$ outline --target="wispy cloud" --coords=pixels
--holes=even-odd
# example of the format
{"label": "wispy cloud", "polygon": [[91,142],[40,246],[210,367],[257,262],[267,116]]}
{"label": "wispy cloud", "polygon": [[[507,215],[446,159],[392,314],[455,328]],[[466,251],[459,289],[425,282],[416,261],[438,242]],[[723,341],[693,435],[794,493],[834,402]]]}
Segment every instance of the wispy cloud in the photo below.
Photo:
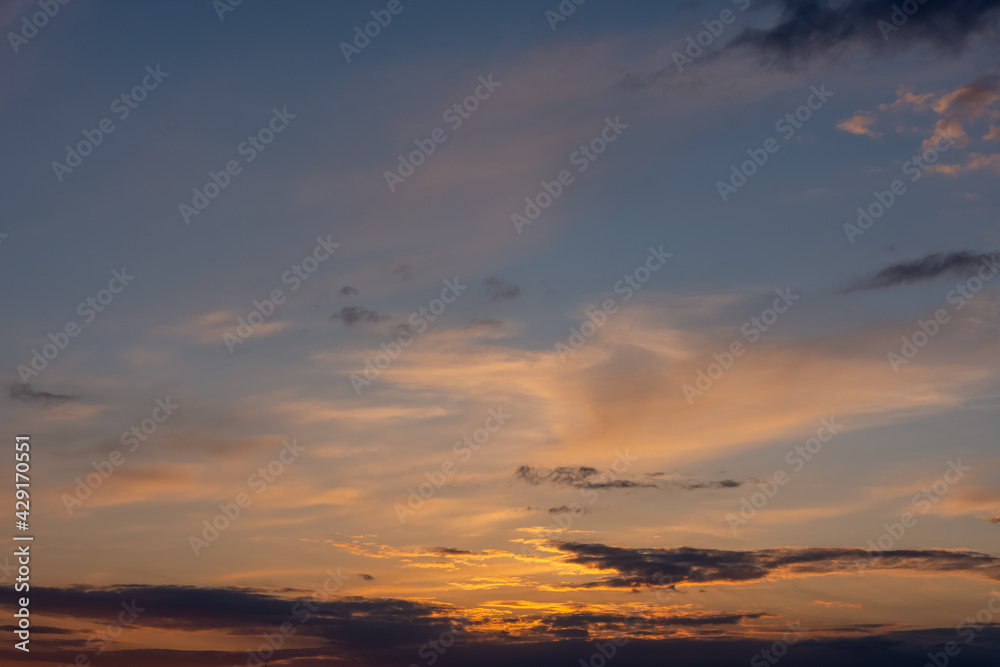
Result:
{"label": "wispy cloud", "polygon": [[913,261],[896,263],[881,270],[871,276],[858,281],[847,288],[846,292],[881,289],[927,281],[943,277],[968,277],[974,275],[984,266],[996,262],[996,254],[985,254],[968,251],[935,253]]}
{"label": "wispy cloud", "polygon": [[[738,488],[746,482],[729,479],[710,481],[661,479],[664,473],[654,473],[638,477],[629,478],[620,473],[611,470],[601,471],[591,467],[581,466],[563,466],[552,469],[536,468],[522,464],[515,473],[515,478],[532,486],[544,484],[563,485],[584,489],[641,488],[671,488],[683,490],[693,490],[715,488]],[[553,508],[550,512],[558,511],[562,508]]]}
{"label": "wispy cloud", "polygon": [[506,300],[518,297],[521,293],[520,287],[499,278],[491,277],[485,280],[489,301]]}
{"label": "wispy cloud", "polygon": [[331,315],[331,319],[338,319],[342,321],[345,326],[352,326],[358,323],[376,323],[382,321],[388,320],[390,316],[359,306],[348,306],[343,308],[339,311]]}
{"label": "wispy cloud", "polygon": [[875,131],[872,128],[878,117],[873,113],[868,111],[858,111],[855,115],[838,123],[837,128],[852,134],[868,136],[872,138],[878,138],[882,136],[881,133]]}
{"label": "wispy cloud", "polygon": [[9,388],[9,395],[11,399],[25,403],[47,406],[58,405],[69,401],[73,401],[79,398],[76,396],[34,390],[29,383],[14,383]]}

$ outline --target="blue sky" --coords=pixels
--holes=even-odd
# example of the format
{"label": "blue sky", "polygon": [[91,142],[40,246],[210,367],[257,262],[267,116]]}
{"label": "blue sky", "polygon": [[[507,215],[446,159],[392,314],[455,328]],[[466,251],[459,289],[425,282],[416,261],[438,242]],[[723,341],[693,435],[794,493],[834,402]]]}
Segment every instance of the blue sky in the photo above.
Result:
{"label": "blue sky", "polygon": [[[544,663],[551,650],[573,665],[621,628],[571,614],[626,615],[633,591],[658,588],[639,572],[680,572],[684,547],[754,565],[754,574],[688,572],[676,586],[682,597],[657,611],[660,631],[634,635],[632,664],[646,664],[642,647],[675,640],[708,661],[705,639],[726,639],[735,656],[780,638],[790,620],[806,619],[819,651],[838,638],[877,635],[929,650],[983,604],[997,578],[997,285],[991,263],[996,248],[1000,121],[995,2],[927,3],[884,39],[892,2],[585,2],[553,27],[558,2],[471,3],[409,0],[348,63],[342,44],[390,3],[245,2],[221,14],[213,2],[88,3],[70,2],[5,59],[1,99],[7,215],[0,230],[0,275],[7,285],[2,360],[10,385],[0,405],[5,440],[32,435],[39,595],[44,622],[84,638],[104,617],[86,602],[139,592],[171,609],[179,586],[219,603],[220,624],[198,634],[152,612],[111,648],[108,657],[127,662],[137,649],[215,651],[185,658],[191,664],[233,664],[277,616],[254,616],[251,603],[283,603],[322,584],[329,567],[349,575],[340,593],[377,605],[411,605],[422,629],[459,617],[474,634],[463,651],[508,644]],[[332,625],[295,639],[271,664],[311,665],[338,654],[360,665],[384,664]],[[861,575],[847,565],[906,511],[919,519],[902,536]],[[217,539],[198,547],[203,525],[243,491],[254,501]],[[257,494],[248,478],[292,440],[306,448]],[[800,471],[786,457],[816,435],[824,418],[844,425]],[[527,227],[511,221],[566,169],[573,179]],[[730,518],[781,469],[791,478],[736,530]],[[53,167],[106,119],[115,126],[70,173]],[[862,235],[848,227],[899,179],[907,188]],[[439,129],[434,152],[391,190],[385,176]],[[466,461],[455,447],[499,409],[511,414]],[[5,33],[20,31],[39,6],[18,0],[0,8]],[[38,634],[41,665],[69,662],[77,649]],[[370,630],[412,663],[422,642],[384,628]],[[84,499],[79,485],[117,450],[125,460]],[[227,185],[195,216],[182,213],[214,175]],[[668,254],[638,290],[619,288],[659,249]],[[568,355],[559,351],[609,299],[615,305]],[[435,489],[403,522],[397,509],[424,482]],[[914,181],[903,166],[944,140]],[[900,359],[922,324],[935,330],[904,364]],[[734,167],[753,172],[735,192],[719,196]],[[121,433],[150,426],[136,451],[123,451]],[[944,489],[925,512],[912,498],[936,483]],[[126,118],[118,99],[147,82]],[[160,421],[153,412],[167,396],[181,407]],[[793,566],[772,564],[775,549],[791,550]],[[106,293],[115,270],[136,278]],[[460,127],[447,120],[454,105],[468,105]],[[803,120],[791,135],[780,121],[798,112]],[[952,462],[970,469],[941,486]],[[86,299],[107,301],[89,322]],[[579,158],[586,145],[605,147],[593,160]],[[622,451],[634,458],[624,471],[612,467]]]}

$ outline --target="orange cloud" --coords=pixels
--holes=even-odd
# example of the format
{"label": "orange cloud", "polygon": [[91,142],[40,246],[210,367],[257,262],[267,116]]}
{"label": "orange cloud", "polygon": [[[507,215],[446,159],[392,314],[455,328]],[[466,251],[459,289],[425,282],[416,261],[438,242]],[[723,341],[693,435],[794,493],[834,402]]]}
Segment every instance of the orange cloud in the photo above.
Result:
{"label": "orange cloud", "polygon": [[937,164],[931,165],[928,171],[935,173],[939,173],[951,176],[987,169],[1000,173],[1000,153],[989,154],[973,153],[969,155],[964,163],[954,164]]}
{"label": "orange cloud", "polygon": [[837,128],[852,134],[868,136],[873,138],[877,138],[883,136],[870,128],[876,122],[877,118],[874,113],[866,111],[859,111],[852,117],[841,121],[837,124]]}

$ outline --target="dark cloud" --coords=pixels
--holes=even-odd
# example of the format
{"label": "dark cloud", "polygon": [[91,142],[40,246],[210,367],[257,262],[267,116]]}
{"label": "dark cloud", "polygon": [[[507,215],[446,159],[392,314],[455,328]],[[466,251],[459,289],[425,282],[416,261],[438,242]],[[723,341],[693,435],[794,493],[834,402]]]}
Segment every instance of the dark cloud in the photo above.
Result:
{"label": "dark cloud", "polygon": [[[835,57],[858,47],[879,51],[907,49],[925,45],[954,53],[962,52],[978,37],[988,37],[995,33],[1000,0],[931,0],[922,5],[895,31],[891,19],[894,3],[884,0],[770,0],[767,5],[779,7],[780,13],[777,23],[767,28],[747,28],[728,47],[748,47],[772,62],[787,65],[812,58]],[[879,21],[886,21],[893,28],[886,28]]]}
{"label": "dark cloud", "polygon": [[431,553],[442,556],[455,555],[475,555],[475,552],[453,548],[438,547],[430,550]]}
{"label": "dark cloud", "polygon": [[353,287],[349,286],[345,286],[340,289],[338,293],[343,296],[355,295],[359,295],[359,290]]}
{"label": "dark cloud", "polygon": [[374,576],[369,574],[362,573],[362,574],[358,575],[360,576],[366,581],[370,581],[374,580]]}
{"label": "dark cloud", "polygon": [[941,277],[964,278],[973,276],[981,269],[996,261],[996,256],[965,251],[958,252],[934,253],[914,261],[902,262],[889,266],[866,278],[858,281],[846,288],[845,292],[880,289],[932,280]]}
{"label": "dark cloud", "polygon": [[660,586],[665,584],[758,581],[774,573],[797,574],[825,574],[866,570],[891,570],[902,569],[959,572],[1000,580],[1000,559],[977,552],[933,550],[895,550],[870,555],[861,548],[788,548],[753,551],[730,551],[684,547],[671,549],[657,548],[629,548],[570,542],[553,542],[553,546],[570,555],[567,561],[599,570],[615,571],[618,576],[581,585],[582,588],[634,588],[642,586]]}
{"label": "dark cloud", "polygon": [[1000,524],[1000,516],[988,519],[989,522],[997,524]]}
{"label": "dark cloud", "polygon": [[[926,663],[928,652],[941,653],[946,642],[956,639],[955,627],[950,627],[862,636],[830,637],[813,632],[780,659],[780,667],[911,667]],[[526,667],[544,667],[576,665],[594,655],[596,650],[593,640],[583,628],[546,628],[536,634],[554,637],[518,642],[510,641],[500,633],[492,641],[460,641],[441,654],[429,651],[424,655],[434,655],[434,667],[509,667],[515,665]],[[615,657],[606,664],[633,667],[661,667],[665,664],[693,667],[713,667],[749,664],[751,658],[773,648],[773,639],[717,637],[710,634],[703,638],[631,639],[624,646],[616,647]],[[333,664],[349,667],[393,667],[410,664],[427,664],[414,648],[377,648],[358,654],[350,654],[327,647],[298,649],[280,648],[270,658],[270,666],[321,667]],[[224,651],[152,649],[136,650],[123,645],[100,655],[100,667],[177,667],[229,667],[247,663],[247,651]],[[960,667],[996,667],[996,657],[1000,648],[1000,630],[987,624],[972,643],[961,645]],[[37,651],[32,645],[32,664],[73,664],[78,650]],[[0,664],[24,665],[24,654],[7,645],[0,650]],[[262,638],[254,637],[249,646],[259,646]]]}
{"label": "dark cloud", "polygon": [[29,383],[15,382],[9,388],[9,395],[11,399],[26,403],[40,405],[48,406],[61,404],[70,401],[79,399],[75,396],[33,390]]}
{"label": "dark cloud", "polygon": [[664,473],[654,473],[635,478],[628,478],[621,473],[610,470],[600,471],[594,468],[585,466],[565,466],[549,469],[522,465],[515,472],[515,478],[532,486],[544,484],[562,485],[585,489],[635,488],[647,488],[693,490],[715,488],[736,488],[742,486],[745,482],[729,479],[714,481],[680,480],[660,479]]}
{"label": "dark cloud", "polygon": [[[534,618],[535,627],[518,637],[485,621],[478,627],[451,607],[398,599],[345,597],[317,601],[317,611],[305,622],[294,615],[295,603],[311,599],[306,591],[283,591],[291,598],[252,589],[222,589],[181,586],[118,586],[110,587],[32,588],[32,602],[49,615],[90,621],[100,627],[117,617],[123,601],[141,606],[135,627],[188,632],[214,631],[245,640],[247,649],[265,645],[260,638],[290,621],[297,636],[311,637],[318,646],[302,648],[279,647],[270,658],[270,663],[312,667],[335,664],[347,667],[383,667],[424,662],[418,651],[454,628],[460,639],[443,654],[434,654],[436,667],[487,667],[572,665],[595,653],[592,637],[610,637],[641,624],[624,646],[618,647],[614,663],[634,667],[660,667],[666,654],[673,664],[701,667],[748,663],[748,658],[771,646],[773,639],[738,638],[725,632],[747,622],[776,616],[762,611],[704,611],[673,615],[668,608],[636,618],[604,611],[544,614]],[[955,638],[954,627],[871,635],[884,626],[849,626],[842,636],[811,635],[782,658],[781,667],[907,667],[925,660],[928,651],[939,651],[945,642]],[[126,640],[100,656],[101,667],[176,667],[226,667],[247,662],[247,650],[202,650],[133,649]],[[1000,629],[994,624],[985,624],[972,643],[962,646],[961,664],[966,667],[995,667],[1000,643]],[[73,664],[81,651],[93,659],[93,648],[82,645],[90,630],[80,630],[80,641],[46,639],[31,656],[38,664]],[[9,645],[0,648],[0,664],[23,664],[23,656]],[[676,631],[705,631],[703,638],[659,639]],[[953,554],[957,570],[965,567],[960,552],[889,552],[911,554]],[[4,588],[0,606],[10,609],[15,598],[12,588]],[[51,634],[66,635],[58,628],[43,628]],[[790,551],[828,552],[819,549]]]}
{"label": "dark cloud", "polygon": [[352,326],[360,322],[371,323],[375,323],[389,319],[389,316],[360,306],[348,306],[331,315],[331,319],[339,319],[343,322],[345,326]]}
{"label": "dark cloud", "polygon": [[591,508],[586,508],[578,505],[574,506],[564,505],[552,507],[546,510],[548,514],[563,514],[567,513],[576,514],[587,512]]}
{"label": "dark cloud", "polygon": [[858,623],[853,625],[834,628],[833,627],[832,632],[843,633],[850,633],[854,634],[859,633],[870,633],[871,630],[895,627],[890,624],[868,623]]}
{"label": "dark cloud", "polygon": [[520,287],[495,277],[490,277],[485,280],[489,301],[505,300],[515,298],[519,296],[521,292]]}
{"label": "dark cloud", "polygon": [[394,269],[393,273],[398,276],[402,278],[407,278],[412,277],[413,267],[407,264],[402,264],[395,269]]}
{"label": "dark cloud", "polygon": [[[288,620],[296,626],[297,634],[324,639],[332,646],[348,649],[400,646],[417,646],[453,626],[464,624],[468,620],[454,615],[451,606],[389,598],[333,597],[312,591],[285,591],[292,595],[286,598],[253,589],[126,585],[109,587],[32,587],[32,602],[53,616],[100,621],[117,618],[123,604],[134,604],[138,613],[134,626],[189,631],[209,629],[222,630],[231,635],[259,635],[270,632]],[[1,597],[0,606],[13,606],[14,594]],[[305,602],[313,604],[315,609],[304,622]]]}
{"label": "dark cloud", "polygon": [[[38,625],[31,625],[31,632],[33,633],[51,635],[72,635],[77,633],[77,631],[69,629],[50,626]],[[18,626],[10,625],[0,626],[0,632],[6,633],[10,633],[20,629]]]}
{"label": "dark cloud", "polygon": [[[701,626],[734,625],[740,623],[744,620],[753,620],[775,616],[767,613],[747,613],[719,614],[712,613],[696,616],[647,616],[642,619],[643,625],[657,627],[680,626],[694,627]],[[621,614],[580,612],[546,617],[542,621],[550,627],[586,627],[592,630],[620,629],[629,618]]]}

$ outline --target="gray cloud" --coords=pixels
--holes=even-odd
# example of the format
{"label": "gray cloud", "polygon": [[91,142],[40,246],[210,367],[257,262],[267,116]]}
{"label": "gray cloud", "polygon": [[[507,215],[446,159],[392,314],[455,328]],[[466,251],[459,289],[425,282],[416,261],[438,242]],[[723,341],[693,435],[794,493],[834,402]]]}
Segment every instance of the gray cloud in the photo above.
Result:
{"label": "gray cloud", "polygon": [[550,469],[521,465],[515,472],[515,478],[532,486],[544,484],[561,485],[584,489],[645,488],[691,490],[714,488],[738,488],[746,482],[729,479],[710,481],[662,479],[664,473],[654,473],[634,478],[629,478],[622,474],[614,471],[600,471],[594,468],[585,466],[563,466]]}
{"label": "gray cloud", "polygon": [[339,319],[343,322],[345,326],[352,326],[360,322],[371,323],[375,323],[389,319],[389,316],[360,306],[348,306],[331,315],[331,319]]}
{"label": "gray cloud", "polygon": [[664,584],[756,581],[765,579],[772,574],[825,574],[855,572],[862,567],[867,570],[892,570],[905,569],[923,571],[964,572],[1000,581],[1000,559],[978,552],[934,550],[895,550],[870,554],[862,548],[787,548],[752,551],[730,551],[686,547],[674,548],[629,548],[570,542],[552,542],[555,547],[570,555],[567,561],[599,570],[615,571],[616,576],[577,586],[583,588],[636,588],[641,586],[656,587]]}
{"label": "gray cloud", "polygon": [[9,388],[9,395],[11,399],[26,403],[47,406],[57,405],[70,401],[78,400],[78,396],[66,395],[34,390],[29,383],[15,382]]}
{"label": "gray cloud", "polygon": [[349,286],[344,286],[338,291],[339,295],[346,296],[355,295],[359,295],[359,290],[353,287]]}
{"label": "gray cloud", "polygon": [[868,277],[856,282],[843,291],[847,292],[880,289],[932,280],[942,277],[964,278],[973,276],[983,267],[996,260],[996,254],[989,255],[965,251],[934,253],[917,260],[893,264]]}
{"label": "gray cloud", "polygon": [[515,298],[519,296],[521,292],[520,287],[496,277],[490,277],[485,280],[489,301],[505,300]]}
{"label": "gray cloud", "polygon": [[562,506],[553,507],[546,509],[547,513],[555,515],[568,513],[572,514],[588,512],[590,508],[579,506],[572,507],[568,505],[560,505]]}
{"label": "gray cloud", "polygon": [[781,8],[778,20],[771,28],[747,28],[731,43],[729,47],[748,47],[772,62],[787,65],[799,60],[823,57],[836,57],[852,47],[863,47],[877,51],[907,49],[925,45],[956,53],[966,50],[977,37],[988,36],[995,31],[1000,0],[950,0],[946,2],[931,1],[921,5],[896,31],[886,27],[884,36],[880,21],[886,21],[892,28],[893,3],[882,0],[770,0],[767,4]]}
{"label": "gray cloud", "polygon": [[453,548],[443,547],[439,547],[430,549],[430,552],[436,555],[444,556],[455,555],[474,555],[475,552]]}

